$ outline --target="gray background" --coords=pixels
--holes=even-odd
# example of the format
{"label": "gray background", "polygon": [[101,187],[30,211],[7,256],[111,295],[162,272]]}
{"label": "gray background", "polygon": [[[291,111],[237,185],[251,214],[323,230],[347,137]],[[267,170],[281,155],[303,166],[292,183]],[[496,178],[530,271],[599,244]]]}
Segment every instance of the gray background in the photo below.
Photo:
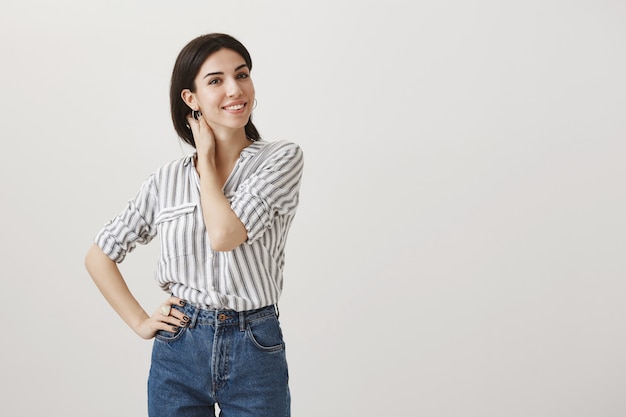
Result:
{"label": "gray background", "polygon": [[[220,30],[238,37],[252,52],[258,103],[254,118],[264,138],[293,140],[301,145],[307,157],[300,209],[291,233],[281,317],[288,345],[294,416],[568,416],[626,416],[625,256],[626,4],[622,0],[462,1],[70,1],[4,1],[0,7],[0,132],[4,144],[0,163],[3,315],[0,406],[6,416],[145,416],[145,386],[152,343],[139,339],[106,304],[83,268],[83,258],[96,231],[125,205],[151,170],[188,152],[176,139],[168,114],[168,79],[178,51],[195,36]],[[121,266],[133,291],[149,312],[164,298],[152,278],[158,243],[139,248]]]}

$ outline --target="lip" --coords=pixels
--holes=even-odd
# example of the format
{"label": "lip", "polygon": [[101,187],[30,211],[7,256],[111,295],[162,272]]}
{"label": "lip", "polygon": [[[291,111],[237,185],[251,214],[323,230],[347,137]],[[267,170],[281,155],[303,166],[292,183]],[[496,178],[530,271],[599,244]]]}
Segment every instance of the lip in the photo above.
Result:
{"label": "lip", "polygon": [[[239,101],[231,102],[226,105],[222,106],[222,110],[226,111],[230,113],[235,113],[235,114],[243,112],[246,108],[247,106],[247,102],[242,100]],[[243,106],[239,109],[227,109],[230,107],[235,106],[239,106],[241,105]]]}

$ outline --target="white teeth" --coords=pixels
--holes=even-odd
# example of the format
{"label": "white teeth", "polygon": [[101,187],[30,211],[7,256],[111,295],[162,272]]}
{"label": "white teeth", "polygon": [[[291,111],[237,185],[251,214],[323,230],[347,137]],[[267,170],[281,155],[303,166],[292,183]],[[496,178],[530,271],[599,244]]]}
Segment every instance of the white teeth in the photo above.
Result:
{"label": "white teeth", "polygon": [[244,104],[237,104],[239,105],[227,106],[229,107],[224,107],[224,109],[229,110],[239,110],[243,108],[244,106]]}

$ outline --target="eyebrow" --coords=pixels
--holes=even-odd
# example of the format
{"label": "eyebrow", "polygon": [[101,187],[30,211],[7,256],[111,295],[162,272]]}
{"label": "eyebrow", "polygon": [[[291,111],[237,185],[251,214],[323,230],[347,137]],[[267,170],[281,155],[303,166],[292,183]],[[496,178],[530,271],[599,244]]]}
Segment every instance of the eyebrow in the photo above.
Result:
{"label": "eyebrow", "polygon": [[[203,79],[213,75],[224,75],[224,72],[210,72],[212,73],[207,73],[203,78]],[[248,67],[248,65],[244,63],[235,68],[234,72],[238,71],[243,68]]]}

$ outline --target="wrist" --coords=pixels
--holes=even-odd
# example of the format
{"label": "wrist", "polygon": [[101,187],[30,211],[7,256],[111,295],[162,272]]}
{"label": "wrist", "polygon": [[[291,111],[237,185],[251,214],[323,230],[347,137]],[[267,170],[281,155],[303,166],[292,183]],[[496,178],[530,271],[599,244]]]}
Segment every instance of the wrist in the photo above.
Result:
{"label": "wrist", "polygon": [[197,153],[194,155],[194,159],[196,166],[198,170],[202,169],[203,170],[216,170],[216,167],[214,159],[209,156],[211,155],[204,155]]}
{"label": "wrist", "polygon": [[139,335],[142,335],[145,322],[151,318],[144,312],[146,311],[142,311],[142,314],[139,315],[133,320],[129,324],[132,330]]}

